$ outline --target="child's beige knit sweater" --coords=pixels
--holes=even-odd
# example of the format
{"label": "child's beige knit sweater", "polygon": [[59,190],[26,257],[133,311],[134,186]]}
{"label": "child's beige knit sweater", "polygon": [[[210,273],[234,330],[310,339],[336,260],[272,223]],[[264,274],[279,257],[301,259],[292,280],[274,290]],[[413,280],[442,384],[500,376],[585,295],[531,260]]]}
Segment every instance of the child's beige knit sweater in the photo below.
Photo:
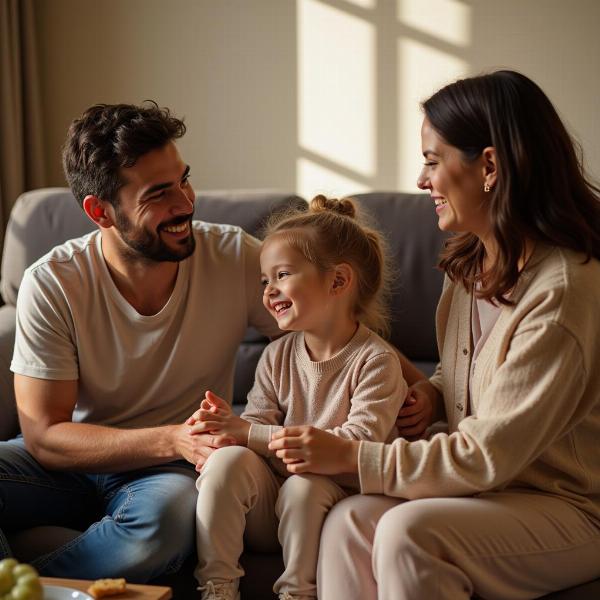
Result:
{"label": "child's beige knit sweater", "polygon": [[361,324],[350,342],[331,359],[319,362],[311,361],[305,346],[303,332],[291,333],[271,343],[265,350],[258,364],[254,386],[248,396],[248,404],[241,417],[252,423],[247,446],[266,457],[272,455],[267,447],[273,433],[284,426],[308,424],[343,437],[357,440],[386,441],[396,437],[395,421],[408,389],[396,353],[384,340]]}

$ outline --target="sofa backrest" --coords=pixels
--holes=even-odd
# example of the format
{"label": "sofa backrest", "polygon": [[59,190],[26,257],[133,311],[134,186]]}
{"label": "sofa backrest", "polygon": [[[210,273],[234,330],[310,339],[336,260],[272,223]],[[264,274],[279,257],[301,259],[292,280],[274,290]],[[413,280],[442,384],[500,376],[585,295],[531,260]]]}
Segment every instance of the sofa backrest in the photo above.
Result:
{"label": "sofa backrest", "polygon": [[5,237],[1,270],[0,291],[5,304],[15,306],[18,291],[25,269],[55,246],[69,239],[83,235],[93,229],[93,224],[79,207],[70,191],[66,188],[44,188],[22,194],[17,200],[12,210],[6,232]]}
{"label": "sofa backrest", "polygon": [[427,373],[431,374],[438,357],[435,329],[435,313],[443,282],[443,274],[437,267],[438,257],[446,236],[437,226],[437,218],[429,194],[410,194],[390,192],[373,192],[353,196],[364,210],[374,219],[375,224],[387,240],[394,270],[394,283],[391,301],[391,332],[390,341]]}
{"label": "sofa backrest", "polygon": [[[5,303],[15,306],[18,291],[25,269],[55,246],[93,230],[95,226],[81,209],[68,188],[46,188],[25,193],[19,197],[12,211],[6,233],[1,270],[0,292]],[[289,206],[302,206],[306,203],[298,196],[272,191],[202,191],[196,193],[195,218],[209,222],[235,224],[254,235],[258,233],[266,217],[274,210],[280,210]]]}

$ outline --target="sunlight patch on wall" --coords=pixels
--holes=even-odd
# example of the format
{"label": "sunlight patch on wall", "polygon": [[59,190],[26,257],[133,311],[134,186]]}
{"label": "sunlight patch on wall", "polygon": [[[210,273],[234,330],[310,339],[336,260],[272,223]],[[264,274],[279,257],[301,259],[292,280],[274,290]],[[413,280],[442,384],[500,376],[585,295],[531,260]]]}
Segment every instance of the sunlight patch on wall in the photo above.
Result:
{"label": "sunlight patch on wall", "polygon": [[297,162],[297,183],[298,181],[297,193],[308,201],[318,194],[323,194],[329,197],[333,197],[340,198],[349,195],[362,192],[370,191],[370,188],[350,178],[343,176],[332,170],[324,167],[308,159],[300,158]]}
{"label": "sunlight patch on wall", "polygon": [[460,0],[429,0],[425,3],[421,0],[397,0],[397,10],[398,20],[402,23],[436,38],[460,47],[468,47],[471,42],[471,9],[469,5]]}
{"label": "sunlight patch on wall", "polygon": [[375,31],[370,23],[315,0],[298,0],[298,138],[301,147],[362,176],[373,176],[376,168],[375,143],[376,128],[375,119]]}
{"label": "sunlight patch on wall", "polygon": [[369,9],[375,8],[376,4],[376,0],[346,0],[346,2],[353,4],[362,8]]}
{"label": "sunlight patch on wall", "polygon": [[398,96],[399,100],[398,125],[398,138],[399,158],[397,187],[401,191],[417,191],[416,180],[423,164],[421,150],[420,130],[423,117],[419,104],[444,85],[468,74],[468,65],[465,61],[431,47],[409,39],[400,39],[398,45]]}

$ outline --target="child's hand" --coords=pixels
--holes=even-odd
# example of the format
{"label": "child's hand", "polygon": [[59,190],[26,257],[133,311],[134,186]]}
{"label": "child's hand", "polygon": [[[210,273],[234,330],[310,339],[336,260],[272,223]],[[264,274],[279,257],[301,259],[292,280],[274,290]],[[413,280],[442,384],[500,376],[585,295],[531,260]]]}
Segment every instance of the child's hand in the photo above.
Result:
{"label": "child's hand", "polygon": [[231,406],[221,398],[210,391],[206,391],[205,397],[201,402],[200,409],[193,413],[186,421],[186,425],[192,426],[200,420],[200,411],[203,410],[215,413],[219,410],[232,412]]}
{"label": "child's hand", "polygon": [[248,436],[250,424],[233,413],[214,413],[200,408],[199,415],[199,419],[191,428],[191,434],[208,433],[224,435],[235,439],[238,445],[247,445]]}
{"label": "child's hand", "polygon": [[285,428],[276,432],[268,446],[286,465],[288,471],[294,474],[308,472],[327,475],[331,475],[343,473],[356,473],[358,468],[358,441],[342,438],[311,426],[304,425]]}
{"label": "child's hand", "polygon": [[209,410],[212,412],[223,411],[232,414],[233,412],[230,404],[209,390],[206,393],[204,398],[201,403],[201,409]]}
{"label": "child's hand", "polygon": [[215,395],[211,392],[207,392],[205,399],[201,402],[201,408],[193,414],[194,422],[189,422],[192,418],[188,419],[188,423],[191,427],[191,434],[202,433],[210,433],[224,435],[234,438],[239,445],[247,445],[248,433],[250,428],[250,424],[233,413],[231,407],[222,399]]}

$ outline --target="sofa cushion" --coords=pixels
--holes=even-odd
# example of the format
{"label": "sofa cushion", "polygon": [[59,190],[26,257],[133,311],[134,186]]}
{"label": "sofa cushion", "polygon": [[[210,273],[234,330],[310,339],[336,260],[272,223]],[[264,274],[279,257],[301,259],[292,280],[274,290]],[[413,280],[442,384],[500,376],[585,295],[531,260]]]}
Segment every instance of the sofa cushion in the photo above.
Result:
{"label": "sofa cushion", "polygon": [[428,194],[409,194],[389,192],[359,194],[354,196],[366,213],[374,219],[374,224],[385,236],[388,244],[395,278],[391,301],[391,332],[390,341],[426,371],[430,373],[438,358],[435,330],[435,313],[443,282],[443,273],[436,267],[439,253],[447,236],[438,229],[435,210]]}
{"label": "sofa cushion", "polygon": [[18,291],[25,269],[55,246],[69,239],[78,237],[92,230],[94,226],[79,206],[68,188],[45,188],[24,193],[17,200],[12,210],[6,232],[1,269],[0,292],[5,303],[15,306]]}
{"label": "sofa cushion", "polygon": [[194,218],[215,223],[225,223],[239,226],[247,232],[257,237],[261,237],[261,232],[267,218],[271,213],[292,208],[302,208],[306,206],[306,202],[298,196],[267,190],[238,190],[236,191],[202,191],[196,193],[196,204],[194,214]]}

